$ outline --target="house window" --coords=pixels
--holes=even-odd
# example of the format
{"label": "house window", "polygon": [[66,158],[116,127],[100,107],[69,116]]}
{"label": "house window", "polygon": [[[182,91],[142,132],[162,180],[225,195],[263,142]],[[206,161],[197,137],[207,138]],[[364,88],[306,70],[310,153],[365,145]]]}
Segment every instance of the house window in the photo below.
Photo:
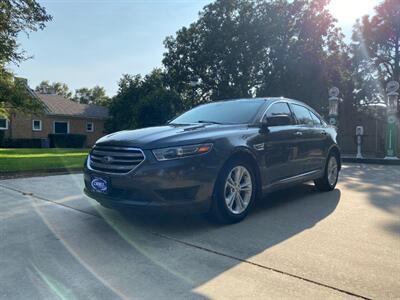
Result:
{"label": "house window", "polygon": [[0,130],[7,130],[8,128],[8,120],[4,118],[0,118]]}
{"label": "house window", "polygon": [[42,131],[42,121],[40,120],[32,120],[32,130],[35,131]]}
{"label": "house window", "polygon": [[86,125],[86,131],[89,132],[94,132],[94,123],[92,122],[87,122]]}
{"label": "house window", "polygon": [[68,134],[69,132],[69,122],[63,121],[55,121],[54,124],[54,133],[57,134]]}

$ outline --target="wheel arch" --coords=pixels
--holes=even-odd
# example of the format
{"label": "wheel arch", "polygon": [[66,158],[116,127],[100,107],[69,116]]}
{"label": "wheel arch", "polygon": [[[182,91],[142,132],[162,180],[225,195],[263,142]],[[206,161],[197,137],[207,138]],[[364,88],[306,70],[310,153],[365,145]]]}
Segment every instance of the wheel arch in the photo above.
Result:
{"label": "wheel arch", "polygon": [[261,173],[255,155],[248,149],[244,147],[240,147],[240,148],[235,149],[231,154],[224,162],[221,167],[218,173],[219,174],[220,174],[224,167],[231,161],[235,159],[245,161],[251,165],[255,176],[256,184],[256,198],[261,195],[262,191]]}

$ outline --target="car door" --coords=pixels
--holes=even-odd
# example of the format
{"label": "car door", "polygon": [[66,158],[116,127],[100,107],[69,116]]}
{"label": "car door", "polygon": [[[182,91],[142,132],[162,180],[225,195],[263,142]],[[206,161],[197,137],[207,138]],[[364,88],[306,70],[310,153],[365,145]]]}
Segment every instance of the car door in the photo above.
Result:
{"label": "car door", "polygon": [[311,116],[314,124],[314,134],[317,135],[318,149],[319,149],[318,156],[315,158],[319,161],[317,162],[316,163],[318,168],[322,170],[325,166],[326,159],[330,144],[331,144],[330,141],[326,123],[323,122],[320,116],[311,110],[309,110]]}
{"label": "car door", "polygon": [[[293,165],[297,155],[296,138],[295,133],[297,129],[295,125],[295,121],[287,102],[276,102],[266,109],[263,121],[267,123],[267,132],[261,135],[264,143],[264,150],[263,155],[265,163],[265,167],[263,177],[267,179],[267,184],[270,185],[295,175],[296,171],[294,170]],[[278,122],[270,122],[276,116],[288,116],[288,122],[284,122],[281,124]]]}
{"label": "car door", "polygon": [[296,142],[298,149],[298,154],[295,160],[296,175],[299,175],[320,170],[321,166],[321,159],[323,156],[323,143],[324,137],[315,125],[310,110],[306,107],[300,104],[291,103],[290,106],[297,122],[295,136],[296,134]]}

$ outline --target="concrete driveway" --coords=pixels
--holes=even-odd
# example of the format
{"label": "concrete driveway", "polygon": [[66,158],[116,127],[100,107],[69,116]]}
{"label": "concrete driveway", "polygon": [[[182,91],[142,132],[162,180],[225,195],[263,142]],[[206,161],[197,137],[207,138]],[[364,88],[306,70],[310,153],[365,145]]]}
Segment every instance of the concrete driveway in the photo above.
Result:
{"label": "concrete driveway", "polygon": [[217,226],[201,216],[151,216],[123,215],[104,208],[82,194],[82,175],[51,176],[0,181],[0,299],[195,299],[199,298],[222,299],[343,299],[359,298],[400,299],[400,166],[345,165],[337,189],[329,193],[317,193],[312,185],[304,185],[285,191],[277,192],[259,202],[244,222],[229,226]]}

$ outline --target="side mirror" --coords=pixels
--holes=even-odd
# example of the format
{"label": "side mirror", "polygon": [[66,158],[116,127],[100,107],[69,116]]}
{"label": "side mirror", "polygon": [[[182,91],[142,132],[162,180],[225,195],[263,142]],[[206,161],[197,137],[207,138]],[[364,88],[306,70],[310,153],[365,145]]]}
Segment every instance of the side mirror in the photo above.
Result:
{"label": "side mirror", "polygon": [[267,117],[263,123],[267,123],[266,124],[268,127],[273,126],[282,126],[291,125],[292,123],[292,119],[290,116],[286,115],[272,115],[274,116]]}

